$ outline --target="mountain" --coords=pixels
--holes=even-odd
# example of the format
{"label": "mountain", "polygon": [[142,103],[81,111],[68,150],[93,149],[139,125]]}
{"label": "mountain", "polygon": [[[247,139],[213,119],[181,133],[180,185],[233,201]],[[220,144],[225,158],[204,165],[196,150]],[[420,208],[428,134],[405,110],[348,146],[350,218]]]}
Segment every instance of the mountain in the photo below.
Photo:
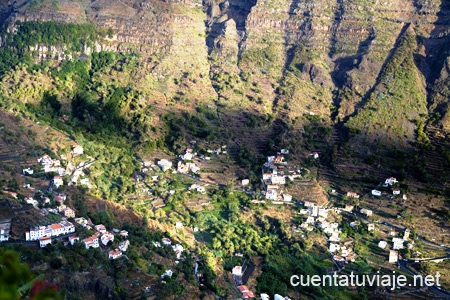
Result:
{"label": "mountain", "polygon": [[[366,193],[382,180],[394,176],[400,180],[402,192],[421,194],[408,204],[391,203],[382,207],[371,197],[361,200],[365,207],[376,208],[379,217],[401,218],[402,226],[414,224],[421,235],[446,227],[448,204],[444,198],[450,194],[450,2],[443,0],[165,0],[17,0],[0,2],[0,105],[1,113],[0,174],[18,173],[42,154],[66,155],[74,144],[82,145],[94,163],[86,174],[93,186],[88,192],[71,188],[66,191],[97,204],[99,198],[118,203],[123,209],[92,205],[88,210],[78,202],[71,203],[76,211],[99,221],[104,219],[91,212],[99,209],[119,226],[127,209],[134,214],[132,224],[150,220],[151,235],[140,227],[126,225],[138,236],[131,242],[138,245],[125,266],[132,276],[119,273],[118,265],[101,262],[108,266],[100,271],[89,270],[101,278],[87,282],[82,272],[69,288],[73,290],[84,285],[93,295],[112,295],[116,298],[139,297],[143,287],[130,279],[136,275],[150,285],[155,283],[168,264],[165,249],[156,249],[151,242],[163,233],[178,234],[171,229],[178,220],[197,228],[205,225],[204,234],[185,233],[193,239],[187,244],[198,256],[206,278],[206,288],[198,288],[192,276],[181,276],[193,298],[235,293],[226,272],[234,261],[231,249],[244,252],[258,276],[257,283],[288,291],[286,276],[278,267],[284,266],[293,272],[313,271],[313,265],[324,259],[324,244],[316,232],[308,233],[309,240],[299,242],[287,228],[301,223],[290,209],[258,208],[234,182],[249,177],[257,195],[264,186],[260,181],[261,167],[268,157],[283,149],[290,150],[292,160],[312,170],[296,170],[312,180],[293,188],[303,201],[312,198],[325,202],[350,190]],[[218,189],[205,195],[177,192],[197,179],[157,173],[159,180],[149,184],[142,169],[150,167],[160,159],[178,157],[189,146],[205,157],[218,149],[227,153],[202,170],[201,179]],[[362,229],[354,230],[347,226],[346,232],[358,241],[360,254],[374,248]],[[78,256],[84,269],[93,264],[98,254],[90,254],[89,261]],[[320,291],[311,288],[305,291],[295,290],[294,295],[312,295]],[[62,279],[68,276],[64,269],[52,272]],[[331,297],[336,290],[324,289],[321,295]],[[325,263],[315,270],[324,273],[330,266]],[[190,265],[186,263],[176,269],[182,274]],[[256,244],[248,247],[242,241],[245,237]],[[268,284],[272,275],[277,278],[274,285]],[[12,185],[13,181],[4,179],[3,186]],[[340,204],[350,199],[339,196]],[[310,256],[309,249],[321,250]],[[179,294],[185,290],[171,286]],[[417,218],[411,222],[411,210]],[[423,212],[414,209],[427,206]],[[99,288],[106,281],[107,287]]]}

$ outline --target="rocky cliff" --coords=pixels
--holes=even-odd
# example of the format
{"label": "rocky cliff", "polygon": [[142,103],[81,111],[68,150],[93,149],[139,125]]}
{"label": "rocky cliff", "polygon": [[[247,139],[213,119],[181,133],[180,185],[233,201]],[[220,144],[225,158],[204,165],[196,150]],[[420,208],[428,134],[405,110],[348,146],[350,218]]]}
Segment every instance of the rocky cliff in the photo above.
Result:
{"label": "rocky cliff", "polygon": [[[176,97],[198,102],[245,108],[260,113],[275,113],[284,118],[294,119],[310,113],[319,116],[325,123],[346,125],[373,134],[372,138],[393,140],[400,137],[413,141],[418,120],[426,121],[428,115],[437,115],[438,124],[448,130],[449,126],[448,86],[449,4],[441,0],[378,1],[354,0],[318,1],[306,0],[226,0],[145,1],[123,0],[71,1],[17,0],[0,5],[1,23],[7,23],[11,29],[17,20],[55,20],[60,22],[93,23],[102,28],[113,28],[113,37],[98,41],[93,51],[108,50],[124,52],[140,52],[143,56],[142,71],[134,83],[155,99],[165,100]],[[382,114],[384,123],[375,117]]]}

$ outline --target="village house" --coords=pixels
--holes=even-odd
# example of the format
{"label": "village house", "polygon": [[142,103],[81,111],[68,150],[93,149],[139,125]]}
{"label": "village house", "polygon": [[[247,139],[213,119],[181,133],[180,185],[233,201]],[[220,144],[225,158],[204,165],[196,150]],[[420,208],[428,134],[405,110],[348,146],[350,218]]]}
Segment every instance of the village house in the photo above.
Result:
{"label": "village house", "polygon": [[76,218],[74,219],[76,223],[83,227],[87,227],[88,225],[88,220],[83,217],[79,217],[81,218]]}
{"label": "village house", "polygon": [[108,255],[109,259],[113,259],[113,260],[118,258],[122,256],[122,252],[118,249],[114,249],[116,250],[109,251]]}
{"label": "village house", "polygon": [[9,240],[11,225],[11,219],[2,219],[4,220],[0,220],[0,242],[7,241]]}
{"label": "village house", "polygon": [[372,231],[376,230],[375,229],[375,224],[373,223],[369,223],[368,225],[367,223],[367,228],[369,232]]}
{"label": "village house", "polygon": [[385,249],[387,245],[387,242],[385,241],[381,241],[378,243],[378,247],[382,249]]}
{"label": "village house", "polygon": [[86,249],[93,248],[98,248],[99,246],[99,240],[97,236],[95,235],[92,236],[87,238],[83,240],[83,241],[85,245]]}
{"label": "village house", "polygon": [[96,225],[94,226],[95,230],[101,233],[105,233],[107,232],[106,227],[102,224],[98,224],[100,225]]}
{"label": "village house", "polygon": [[291,202],[292,200],[292,195],[286,194],[281,195],[283,196],[283,201],[286,202]]}
{"label": "village house", "polygon": [[114,234],[113,234],[109,232],[104,232],[101,237],[101,241],[104,246],[107,246],[109,242],[113,242],[114,240]]}
{"label": "village house", "polygon": [[176,222],[175,224],[175,228],[179,229],[183,228],[183,223],[181,222]]}
{"label": "village house", "polygon": [[347,192],[347,196],[348,198],[352,198],[359,199],[360,197],[361,196],[354,192]]}
{"label": "village house", "polygon": [[165,245],[171,245],[172,243],[172,241],[168,238],[162,238],[162,243]]}
{"label": "village house", "polygon": [[381,191],[377,190],[375,190],[375,189],[371,191],[371,194],[374,196],[381,196],[382,195]]}
{"label": "village house", "polygon": [[254,296],[253,292],[250,291],[247,286],[243,285],[238,286],[238,288],[242,294],[242,298],[245,299],[253,299],[254,297]]}
{"label": "village house", "polygon": [[402,198],[405,202],[407,199],[407,198],[406,194],[404,194],[403,193]]}
{"label": "village house", "polygon": [[271,200],[276,201],[278,198],[278,188],[280,188],[276,185],[267,185],[266,190],[265,198],[268,200]]}
{"label": "village house", "polygon": [[75,213],[74,210],[68,207],[64,208],[61,212],[66,218],[73,218],[75,217]]}
{"label": "village house", "polygon": [[53,181],[53,185],[57,188],[58,188],[63,185],[63,178],[62,180],[61,176],[54,176]]}
{"label": "village house", "polygon": [[82,155],[84,152],[84,150],[82,146],[78,145],[74,147],[73,146],[72,153],[74,156],[77,155]]}
{"label": "village house", "polygon": [[390,250],[389,253],[389,263],[397,263],[398,261],[398,251],[392,250]]}
{"label": "village house", "polygon": [[391,186],[398,183],[397,179],[393,177],[388,178],[386,179],[384,184],[386,185],[384,186],[389,186],[387,185]]}
{"label": "village house", "polygon": [[318,159],[319,158],[319,154],[317,152],[313,152],[309,154],[309,157],[311,157],[315,159]]}
{"label": "village house", "polygon": [[249,179],[244,179],[241,181],[241,185],[244,186],[248,186],[250,182]]}
{"label": "village house", "polygon": [[27,169],[23,169],[23,175],[32,175],[34,174],[34,170],[30,168],[25,168]]}
{"label": "village house", "polygon": [[373,213],[372,210],[366,209],[362,209],[361,208],[360,213],[366,215],[368,217],[372,216]]}
{"label": "village house", "polygon": [[333,253],[339,250],[340,250],[340,246],[338,244],[330,243],[329,248],[329,252]]}
{"label": "village house", "polygon": [[46,245],[51,244],[52,242],[51,236],[44,236],[39,239],[39,244],[41,248],[46,247]]}
{"label": "village house", "polygon": [[194,151],[190,148],[187,148],[185,151],[185,153],[179,156],[182,160],[187,160],[189,161],[193,159],[193,156],[197,155],[196,154],[195,152],[195,154],[191,151]]}
{"label": "village house", "polygon": [[161,275],[161,278],[163,278],[167,276],[168,277],[172,277],[173,273],[174,272],[170,269],[166,270],[164,274]]}
{"label": "village house", "polygon": [[124,237],[128,237],[128,231],[124,230],[120,231],[119,235],[120,233],[120,236]]}
{"label": "village house", "polygon": [[409,240],[410,233],[410,229],[408,227],[404,232],[403,240],[407,241],[408,240]]}
{"label": "village house", "polygon": [[199,193],[204,193],[206,192],[205,187],[197,184],[192,184],[189,189],[191,191],[193,190],[198,192]]}
{"label": "village house", "polygon": [[353,211],[354,207],[353,205],[345,205],[344,210],[344,211],[351,212]]}
{"label": "village house", "polygon": [[173,249],[176,254],[177,259],[180,259],[181,257],[181,255],[184,250],[183,246],[179,245],[181,244],[177,244],[172,246]]}
{"label": "village house", "polygon": [[129,240],[125,240],[125,241],[120,242],[119,247],[120,250],[124,252],[126,252],[130,244]]}
{"label": "village house", "polygon": [[79,241],[79,237],[77,236],[69,236],[68,240],[71,245],[73,246],[75,243],[75,242]]}
{"label": "village house", "polygon": [[270,300],[270,298],[268,294],[263,293],[261,294],[260,295],[261,300]]}
{"label": "village house", "polygon": [[272,175],[271,178],[271,184],[279,184],[284,185],[286,182],[285,176]]}
{"label": "village house", "polygon": [[172,166],[172,162],[166,159],[161,159],[161,160],[157,162],[157,165],[161,168],[163,172],[165,172],[171,168]]}
{"label": "village house", "polygon": [[401,191],[399,190],[394,190],[392,191],[393,195],[400,195]]}
{"label": "village house", "polygon": [[393,245],[393,249],[395,250],[399,250],[404,248],[404,244],[403,246],[404,240],[400,238],[394,238],[392,239]]}
{"label": "village house", "polygon": [[62,221],[59,223],[57,223],[46,226],[31,227],[30,230],[25,233],[25,237],[27,241],[31,241],[38,240],[42,237],[47,236],[58,236],[67,234],[75,232],[75,228],[72,223],[71,223],[67,221]]}

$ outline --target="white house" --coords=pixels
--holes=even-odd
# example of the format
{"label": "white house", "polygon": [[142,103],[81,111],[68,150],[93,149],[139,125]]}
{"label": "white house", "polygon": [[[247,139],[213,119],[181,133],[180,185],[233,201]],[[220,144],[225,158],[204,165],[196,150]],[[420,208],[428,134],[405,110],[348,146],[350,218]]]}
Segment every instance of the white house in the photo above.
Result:
{"label": "white house", "polygon": [[46,245],[51,244],[52,242],[51,237],[49,236],[44,236],[46,237],[42,237],[39,239],[39,243],[41,248],[46,247]]}
{"label": "white house", "polygon": [[385,249],[387,245],[387,242],[385,241],[381,241],[378,243],[378,247],[382,249]]}
{"label": "white house", "polygon": [[85,245],[86,249],[93,248],[98,248],[99,246],[99,244],[98,237],[95,235],[92,236],[87,238],[83,240],[83,241]]}
{"label": "white house", "polygon": [[366,209],[362,209],[361,208],[360,213],[367,215],[365,216],[372,216],[373,213],[372,210]]}
{"label": "white house", "polygon": [[113,259],[113,260],[118,258],[122,256],[122,252],[120,250],[116,249],[115,250],[109,251],[108,255],[109,259]]}
{"label": "white house", "polygon": [[329,248],[329,252],[334,253],[336,251],[340,250],[340,246],[338,244],[330,243]]}
{"label": "white house", "polygon": [[123,241],[119,244],[119,248],[121,251],[126,252],[130,244],[129,240],[124,240],[126,241]]}
{"label": "white house", "polygon": [[284,185],[286,182],[286,180],[284,176],[282,176],[272,175],[271,178],[271,183],[274,184],[280,184]]}
{"label": "white house", "polygon": [[318,159],[319,158],[319,154],[317,152],[313,152],[309,154],[309,156],[315,158],[313,159]]}
{"label": "white house", "polygon": [[243,274],[242,270],[242,266],[236,266],[234,267],[233,267],[232,271],[232,275],[237,276],[242,276]]}
{"label": "white house", "polygon": [[26,175],[32,175],[34,174],[34,170],[30,168],[25,168],[27,169],[23,169],[23,174]]}
{"label": "white house", "polygon": [[250,182],[249,179],[244,179],[241,181],[241,185],[244,186],[248,186]]}
{"label": "white house", "polygon": [[179,245],[181,244],[175,244],[177,245],[173,245],[172,247],[175,253],[176,253],[177,259],[180,259],[181,257],[181,255],[184,250],[183,246]]}
{"label": "white house", "polygon": [[63,178],[62,180],[61,176],[54,176],[53,181],[53,185],[57,188],[58,188],[63,185]]}
{"label": "white house", "polygon": [[157,162],[157,164],[162,170],[164,172],[168,170],[172,167],[172,162],[166,159],[161,159],[161,160]]}
{"label": "white house", "polygon": [[291,202],[292,200],[292,195],[288,194],[283,194],[283,201],[286,202]]}
{"label": "white house", "polygon": [[381,196],[381,191],[377,190],[376,191],[375,189],[371,191],[371,194],[375,196]]}
{"label": "white house", "polygon": [[399,250],[404,248],[404,244],[403,246],[404,240],[400,238],[394,238],[392,239],[393,245],[393,249],[395,250]]}
{"label": "white house", "polygon": [[389,255],[389,263],[394,263],[398,262],[398,251],[392,250],[390,250]]}
{"label": "white house", "polygon": [[190,190],[194,190],[200,193],[204,193],[206,192],[205,187],[197,184],[192,184],[189,189]]}
{"label": "white house", "polygon": [[391,178],[387,178],[385,181],[385,185],[389,185],[391,186],[397,183],[398,183],[397,179],[393,177],[389,177]]}
{"label": "white house", "polygon": [[82,146],[79,145],[75,146],[72,150],[72,154],[75,155],[82,155],[84,152],[84,150]]}
{"label": "white house", "polygon": [[393,195],[400,195],[400,190],[394,190],[392,191]]}
{"label": "white house", "polygon": [[113,234],[109,232],[106,232],[102,234],[101,239],[102,244],[105,246],[111,241],[112,243],[114,240],[114,234]]}
{"label": "white house", "polygon": [[270,298],[268,294],[262,293],[264,294],[260,294],[260,296],[261,300],[270,300]]}
{"label": "white house", "polygon": [[68,240],[69,240],[69,243],[73,246],[76,241],[79,241],[79,237],[77,236],[70,236]]}

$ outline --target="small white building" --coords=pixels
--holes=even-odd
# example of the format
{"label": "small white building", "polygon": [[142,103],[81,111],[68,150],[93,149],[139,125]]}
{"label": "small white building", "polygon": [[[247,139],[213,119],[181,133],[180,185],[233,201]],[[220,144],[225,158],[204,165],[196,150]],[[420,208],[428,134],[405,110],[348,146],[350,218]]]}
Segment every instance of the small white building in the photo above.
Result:
{"label": "small white building", "polygon": [[241,185],[244,186],[248,186],[250,182],[249,179],[244,179],[241,181]]}
{"label": "small white building", "polygon": [[389,263],[397,263],[398,261],[398,251],[392,250],[390,250],[389,255]]}
{"label": "small white building", "polygon": [[51,236],[44,236],[46,237],[42,237],[39,239],[39,243],[41,248],[46,247],[46,245],[51,244],[52,242]]}
{"label": "small white building", "polygon": [[23,169],[23,175],[32,175],[34,174],[34,170],[30,168],[25,168],[27,169]]}
{"label": "small white building", "polygon": [[333,253],[340,250],[340,246],[338,244],[330,243],[329,248],[329,252]]}
{"label": "small white building", "polygon": [[124,240],[126,241],[123,241],[119,244],[119,248],[121,251],[126,252],[130,244],[129,240]]}
{"label": "small white building", "polygon": [[402,191],[398,190],[394,190],[392,191],[393,195],[400,195],[400,192]]}
{"label": "small white building", "polygon": [[118,249],[114,249],[116,250],[109,251],[108,256],[109,254],[109,259],[113,259],[113,260],[118,258],[122,256],[122,252]]}
{"label": "small white building", "polygon": [[371,194],[374,196],[381,196],[382,193],[380,192],[382,191],[376,190],[375,189],[371,191]]}
{"label": "small white building", "polygon": [[54,176],[53,181],[53,185],[57,188],[58,188],[63,185],[63,178],[62,180],[61,176]]}
{"label": "small white building", "polygon": [[204,193],[206,192],[205,187],[197,184],[192,184],[189,189],[190,191],[193,190],[198,192],[199,193]]}
{"label": "small white building", "polygon": [[370,215],[371,217],[373,213],[372,210],[366,209],[361,209],[360,212],[361,213],[369,217]]}
{"label": "small white building", "polygon": [[236,266],[234,267],[233,267],[232,271],[232,275],[235,276],[241,276],[243,275],[242,270],[242,266]]}
{"label": "small white building", "polygon": [[166,159],[161,159],[161,160],[157,162],[157,164],[162,170],[164,172],[168,170],[172,167],[172,162]]}
{"label": "small white building", "polygon": [[286,202],[291,202],[292,200],[292,195],[288,194],[284,194],[282,195],[283,197],[283,201]]}
{"label": "small white building", "polygon": [[72,154],[75,155],[82,155],[84,152],[84,150],[82,146],[79,145],[75,146],[72,150]]}
{"label": "small white building", "polygon": [[378,247],[382,249],[385,249],[387,245],[387,242],[385,241],[381,241],[378,243]]}
{"label": "small white building", "polygon": [[393,245],[393,249],[395,250],[399,250],[404,248],[404,244],[403,246],[404,240],[400,238],[394,238],[392,239]]}

